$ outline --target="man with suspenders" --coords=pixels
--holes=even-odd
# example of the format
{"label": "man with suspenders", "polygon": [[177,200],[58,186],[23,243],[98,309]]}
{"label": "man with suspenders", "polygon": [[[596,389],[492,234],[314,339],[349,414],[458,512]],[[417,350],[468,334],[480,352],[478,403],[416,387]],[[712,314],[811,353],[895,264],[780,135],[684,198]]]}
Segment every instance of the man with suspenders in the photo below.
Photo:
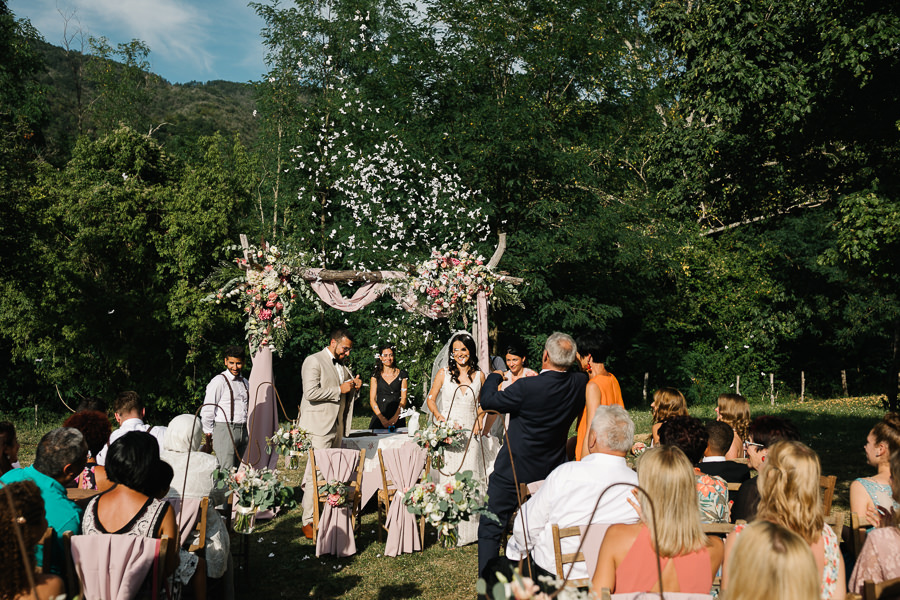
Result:
{"label": "man with suspenders", "polygon": [[[241,374],[245,356],[243,348],[236,346],[229,346],[225,351],[224,362],[226,370],[214,377],[207,386],[204,402],[200,412],[203,431],[205,435],[205,449],[212,447],[215,451],[220,467],[227,470],[239,465],[248,445],[247,419],[249,398],[249,383]],[[233,437],[235,447],[231,446]]]}

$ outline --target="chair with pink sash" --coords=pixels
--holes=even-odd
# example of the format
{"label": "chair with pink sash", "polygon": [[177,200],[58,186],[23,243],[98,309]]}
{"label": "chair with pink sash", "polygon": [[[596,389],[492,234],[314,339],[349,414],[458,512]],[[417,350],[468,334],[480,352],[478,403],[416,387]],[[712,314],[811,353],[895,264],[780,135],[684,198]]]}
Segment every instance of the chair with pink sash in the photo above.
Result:
{"label": "chair with pink sash", "polygon": [[422,475],[426,460],[426,452],[412,441],[396,449],[378,450],[383,482],[383,489],[379,490],[379,542],[381,538],[381,513],[383,504],[388,506],[384,527],[388,533],[385,551],[385,556],[396,556],[400,554],[421,551],[424,543],[424,532],[425,522],[423,516],[417,528],[416,516],[407,511],[403,501],[404,493],[418,481]]}
{"label": "chair with pink sash", "polygon": [[78,581],[78,590],[69,592],[74,596],[76,591],[83,598],[94,600],[128,600],[137,596],[148,580],[151,599],[165,598],[165,571],[166,557],[169,552],[177,552],[173,540],[165,536],[161,539],[138,536],[109,534],[99,535],[72,535],[68,531],[64,536],[64,546],[71,559]]}
{"label": "chair with pink sash", "polygon": [[[352,555],[356,553],[354,532],[357,526],[365,450],[359,451],[333,448],[329,449],[310,450],[310,467],[315,483],[315,490],[306,490],[317,495],[317,501],[313,503],[313,533],[316,544],[316,555],[331,554],[342,557]],[[319,491],[322,487],[332,481],[343,482],[349,489],[347,501],[343,506],[333,506],[326,495]]]}

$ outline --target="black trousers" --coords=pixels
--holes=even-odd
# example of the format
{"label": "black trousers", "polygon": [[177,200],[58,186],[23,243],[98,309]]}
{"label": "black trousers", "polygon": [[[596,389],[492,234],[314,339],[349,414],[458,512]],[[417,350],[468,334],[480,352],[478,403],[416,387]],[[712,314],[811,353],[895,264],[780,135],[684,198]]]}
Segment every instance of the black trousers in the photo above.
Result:
{"label": "black trousers", "polygon": [[478,572],[480,577],[485,577],[485,568],[490,561],[499,555],[503,535],[510,518],[518,508],[518,498],[515,483],[497,476],[496,471],[490,478],[488,488],[488,510],[497,516],[499,523],[484,516],[480,517],[478,533]]}

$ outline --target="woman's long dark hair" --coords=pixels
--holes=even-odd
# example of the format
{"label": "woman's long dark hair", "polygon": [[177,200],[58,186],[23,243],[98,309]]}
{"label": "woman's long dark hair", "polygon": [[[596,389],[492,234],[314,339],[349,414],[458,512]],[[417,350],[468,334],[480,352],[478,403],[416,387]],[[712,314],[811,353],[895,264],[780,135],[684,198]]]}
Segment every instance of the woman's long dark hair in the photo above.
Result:
{"label": "woman's long dark hair", "polygon": [[472,336],[467,333],[461,333],[454,336],[451,340],[449,348],[448,361],[448,370],[454,383],[459,383],[459,378],[460,372],[457,364],[453,357],[453,344],[458,341],[462,342],[469,353],[469,357],[466,365],[468,368],[468,374],[471,378],[472,373],[480,371],[478,364],[476,344]]}
{"label": "woman's long dark hair", "polygon": [[388,343],[384,343],[378,346],[378,355],[375,360],[375,365],[372,377],[377,378],[382,374],[384,367],[380,356],[384,350],[389,349],[394,353],[394,368],[397,368],[397,359],[396,350],[394,346]]}

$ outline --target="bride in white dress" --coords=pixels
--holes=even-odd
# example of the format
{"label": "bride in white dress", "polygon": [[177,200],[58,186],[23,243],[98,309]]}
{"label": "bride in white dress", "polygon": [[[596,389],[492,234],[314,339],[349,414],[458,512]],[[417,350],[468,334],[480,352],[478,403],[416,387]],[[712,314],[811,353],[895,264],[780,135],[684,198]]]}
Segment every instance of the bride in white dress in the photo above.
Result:
{"label": "bride in white dress", "polygon": [[[451,340],[448,365],[438,371],[426,401],[435,421],[453,421],[470,432],[476,423],[481,387],[485,377],[478,366],[474,339],[466,332],[455,334]],[[432,470],[434,480],[440,483],[452,477],[458,471],[472,471],[474,479],[481,489],[482,493],[486,493],[488,478],[499,450],[499,442],[495,437],[475,435],[467,451],[464,444],[459,449],[444,450],[445,465],[438,471]],[[476,542],[479,516],[462,522],[458,525],[458,546]]]}

